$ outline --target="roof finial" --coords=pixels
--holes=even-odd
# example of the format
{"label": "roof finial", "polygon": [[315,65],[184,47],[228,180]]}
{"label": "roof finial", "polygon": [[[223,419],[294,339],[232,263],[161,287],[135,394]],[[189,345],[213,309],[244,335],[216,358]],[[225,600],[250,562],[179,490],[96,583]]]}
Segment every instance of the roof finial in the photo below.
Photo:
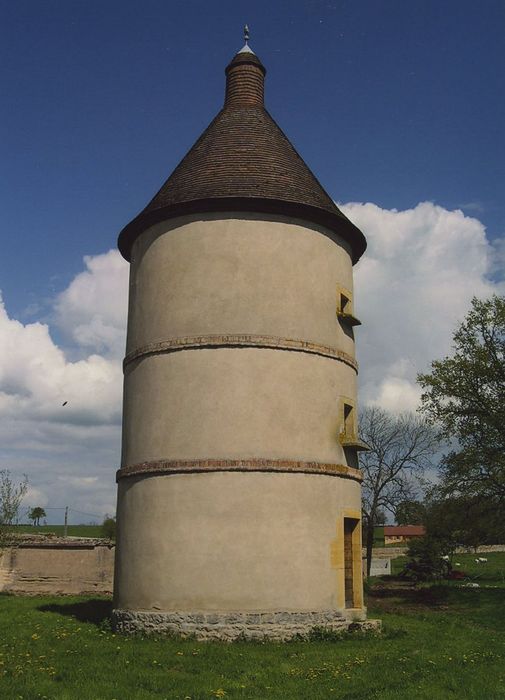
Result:
{"label": "roof finial", "polygon": [[241,50],[240,49],[239,53],[250,53],[255,54],[249,46],[248,43],[250,36],[249,26],[246,24],[244,26],[244,37],[245,43]]}

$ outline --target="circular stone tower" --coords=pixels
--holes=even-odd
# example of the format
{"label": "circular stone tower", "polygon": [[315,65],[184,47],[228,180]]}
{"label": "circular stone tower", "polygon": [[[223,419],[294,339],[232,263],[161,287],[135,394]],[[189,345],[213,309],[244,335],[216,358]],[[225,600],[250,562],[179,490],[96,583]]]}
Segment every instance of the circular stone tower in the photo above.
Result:
{"label": "circular stone tower", "polygon": [[263,106],[265,67],[246,44],[227,67],[225,105],[146,208],[119,234],[119,250],[131,264],[127,347],[125,369],[122,467],[118,472],[118,535],[116,553],[114,620],[118,631],[167,631],[228,639],[239,636],[285,638],[321,625],[337,629],[365,616],[362,593],[360,473],[357,467],[356,380],[352,268],[366,247],[364,236],[338,209]]}

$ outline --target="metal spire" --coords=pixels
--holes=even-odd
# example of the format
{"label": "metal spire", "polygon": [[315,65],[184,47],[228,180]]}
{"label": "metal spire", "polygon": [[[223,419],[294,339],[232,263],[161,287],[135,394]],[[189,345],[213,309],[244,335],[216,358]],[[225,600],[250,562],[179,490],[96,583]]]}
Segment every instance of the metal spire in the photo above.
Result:
{"label": "metal spire", "polygon": [[238,53],[250,53],[255,54],[249,46],[248,43],[250,36],[250,32],[249,28],[247,24],[245,24],[244,27],[244,37],[245,43],[243,47]]}

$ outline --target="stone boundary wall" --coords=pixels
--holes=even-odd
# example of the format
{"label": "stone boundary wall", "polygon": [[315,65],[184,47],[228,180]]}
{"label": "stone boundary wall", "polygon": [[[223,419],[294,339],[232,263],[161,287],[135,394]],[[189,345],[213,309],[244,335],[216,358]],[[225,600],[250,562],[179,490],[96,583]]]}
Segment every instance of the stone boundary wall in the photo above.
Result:
{"label": "stone boundary wall", "polygon": [[467,553],[472,554],[477,553],[501,552],[505,552],[505,545],[483,545],[476,548],[468,547],[458,547],[455,552],[459,554],[463,553]]}
{"label": "stone boundary wall", "polygon": [[75,538],[57,538],[49,540],[43,538],[39,540],[21,540],[0,550],[0,592],[19,594],[87,594],[91,593],[111,594],[113,585],[114,555],[114,544],[106,540],[99,540]]}
{"label": "stone boundary wall", "polygon": [[[401,556],[405,556],[407,551],[407,547],[389,547],[385,548],[373,548],[372,555],[374,559],[379,559],[388,558],[393,559]],[[366,556],[366,550],[367,549],[363,548],[362,553],[364,559]]]}
{"label": "stone boundary wall", "polygon": [[[373,548],[373,557],[378,559],[385,558],[389,558],[393,559],[402,556],[406,556],[408,548],[406,545],[402,547],[395,547]],[[505,544],[498,544],[496,545],[483,545],[476,548],[468,547],[458,547],[455,551],[456,554],[463,554],[465,553],[474,554],[494,552],[505,552]],[[363,557],[366,557],[366,549],[363,548]]]}

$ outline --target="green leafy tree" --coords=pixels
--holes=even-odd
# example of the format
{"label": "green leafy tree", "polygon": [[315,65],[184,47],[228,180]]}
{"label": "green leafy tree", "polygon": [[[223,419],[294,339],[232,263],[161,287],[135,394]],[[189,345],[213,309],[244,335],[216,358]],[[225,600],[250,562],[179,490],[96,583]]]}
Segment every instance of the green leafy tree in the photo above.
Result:
{"label": "green leafy tree", "polygon": [[426,507],[422,502],[415,500],[406,500],[399,503],[395,511],[395,520],[398,525],[421,525],[425,524],[426,514]]}
{"label": "green leafy tree", "polygon": [[443,578],[448,574],[451,569],[449,558],[449,550],[447,543],[427,535],[423,537],[412,539],[409,543],[407,554],[408,560],[406,565],[401,575],[417,582]]}
{"label": "green leafy tree", "polygon": [[461,497],[431,498],[426,509],[426,522],[427,534],[432,538],[444,543],[447,549],[453,552],[457,546],[471,547],[475,548],[483,544],[499,544],[505,542],[505,505],[498,509],[494,503],[475,496]]}
{"label": "green leafy tree", "polygon": [[113,540],[115,540],[116,536],[116,520],[114,517],[110,517],[106,515],[101,527],[101,531],[102,537]]}
{"label": "green leafy tree", "polygon": [[28,515],[29,520],[33,520],[34,526],[40,525],[40,518],[46,517],[46,511],[41,507],[35,507],[31,509]]}
{"label": "green leafy tree", "polygon": [[431,362],[431,373],[421,374],[417,378],[423,390],[421,409],[430,421],[440,426],[444,436],[453,442],[453,449],[444,458],[441,465],[442,475],[442,494],[467,497],[476,496],[498,503],[505,500],[505,299],[496,295],[486,301],[473,298],[470,311],[453,336],[453,355]]}
{"label": "green leafy tree", "polygon": [[363,473],[363,496],[362,505],[364,525],[367,566],[367,576],[370,572],[374,535],[374,527],[378,524],[379,513],[388,511],[393,515],[399,504],[407,500],[411,500],[422,484],[422,477],[425,469],[431,465],[431,460],[438,446],[438,438],[432,428],[420,416],[410,413],[394,415],[378,407],[371,407],[363,410],[360,416],[359,435],[369,450],[360,454],[360,467]]}

